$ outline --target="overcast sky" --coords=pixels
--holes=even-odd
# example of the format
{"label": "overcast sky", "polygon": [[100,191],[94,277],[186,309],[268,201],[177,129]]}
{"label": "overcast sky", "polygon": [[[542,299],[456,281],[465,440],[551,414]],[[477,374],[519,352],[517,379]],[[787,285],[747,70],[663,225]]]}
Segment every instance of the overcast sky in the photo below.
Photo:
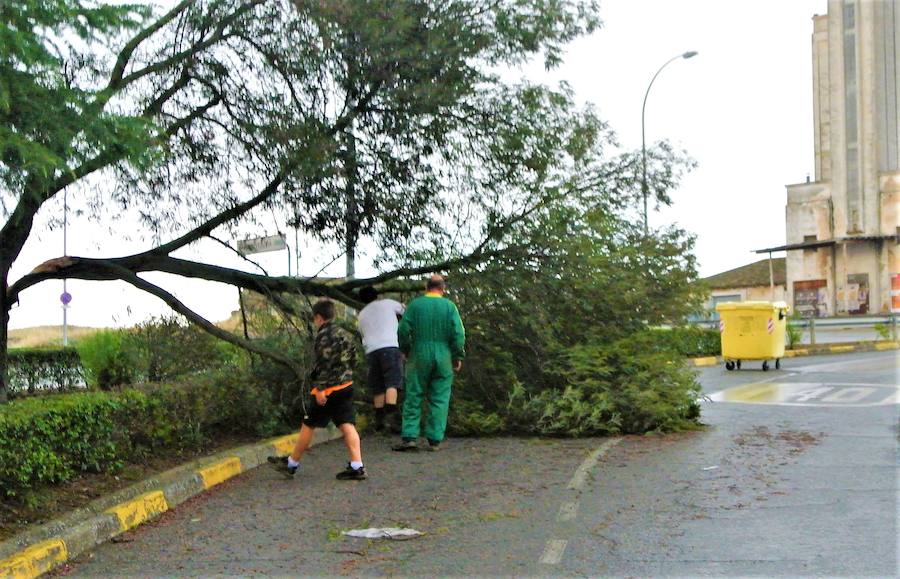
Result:
{"label": "overcast sky", "polygon": [[[650,214],[651,227],[675,222],[698,235],[696,251],[704,277],[757,260],[751,250],[783,244],[785,240],[785,185],[804,181],[813,171],[813,154],[811,45],[812,15],[826,13],[827,0],[757,0],[751,3],[734,0],[607,0],[600,3],[604,28],[570,45],[563,66],[548,75],[537,66],[520,72],[543,82],[569,81],[579,99],[594,104],[617,133],[624,148],[641,147],[641,102],[654,72],[671,57],[691,50],[700,52],[694,59],[673,61],[656,79],[647,101],[646,130],[648,143],[665,138],[684,148],[700,164],[673,195],[674,206]],[[126,326],[169,311],[162,302],[119,282],[74,281],[67,282],[73,300],[68,313],[68,324],[86,326]],[[179,280],[163,275],[148,275],[213,322],[228,317],[237,307],[237,289],[219,284]],[[23,292],[19,306],[11,311],[11,328],[61,324],[61,282],[47,282]],[[117,236],[96,225],[76,220],[69,225],[68,254],[87,256],[118,256],[147,247],[118,241]],[[11,274],[11,282],[45,260],[62,254],[62,231],[42,231],[31,238]],[[301,274],[313,275],[330,261],[336,250],[309,245],[300,239]],[[238,267],[239,262],[220,247],[206,241],[177,255]],[[288,258],[284,251],[256,256],[272,275],[286,275]],[[45,222],[48,214],[61,210],[61,201],[43,208],[39,223]],[[357,266],[358,276],[374,273],[362,258]],[[340,276],[344,267],[339,261],[324,273]]]}

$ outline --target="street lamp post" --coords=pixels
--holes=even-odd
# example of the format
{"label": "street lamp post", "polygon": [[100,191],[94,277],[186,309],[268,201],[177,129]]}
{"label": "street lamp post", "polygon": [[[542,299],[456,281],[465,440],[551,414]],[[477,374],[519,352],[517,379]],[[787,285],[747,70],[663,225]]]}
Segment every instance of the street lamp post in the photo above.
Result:
{"label": "street lamp post", "polygon": [[643,100],[641,124],[642,126],[642,179],[643,213],[645,235],[649,232],[648,223],[648,195],[647,172],[647,161],[645,131],[645,113],[647,98],[654,81],[663,69],[672,62],[680,58],[687,59],[694,57],[699,53],[695,51],[689,51],[676,56],[665,62],[657,71],[652,78],[648,86]]}

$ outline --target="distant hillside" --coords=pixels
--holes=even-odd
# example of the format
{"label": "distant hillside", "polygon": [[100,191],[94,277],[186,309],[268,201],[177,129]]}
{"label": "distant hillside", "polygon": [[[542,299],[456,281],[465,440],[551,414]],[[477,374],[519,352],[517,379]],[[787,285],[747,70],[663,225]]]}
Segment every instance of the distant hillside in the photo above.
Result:
{"label": "distant hillside", "polygon": [[[39,326],[27,328],[9,330],[8,347],[13,348],[27,348],[57,346],[62,346],[62,326]],[[70,342],[89,336],[103,329],[90,327],[68,326],[68,335]]]}
{"label": "distant hillside", "polygon": [[[62,326],[37,326],[9,331],[8,348],[28,348],[62,346]],[[102,330],[111,329],[90,327],[68,326],[68,335],[70,344]],[[228,331],[237,332],[241,326],[241,320],[240,311],[233,312],[229,319],[219,322],[215,324]]]}

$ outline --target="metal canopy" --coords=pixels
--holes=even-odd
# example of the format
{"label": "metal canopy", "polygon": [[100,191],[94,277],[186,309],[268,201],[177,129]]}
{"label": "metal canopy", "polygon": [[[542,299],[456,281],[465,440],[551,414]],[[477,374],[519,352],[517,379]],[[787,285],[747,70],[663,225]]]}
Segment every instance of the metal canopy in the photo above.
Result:
{"label": "metal canopy", "polygon": [[900,240],[900,236],[896,235],[866,235],[862,236],[847,237],[835,239],[810,241],[763,249],[753,251],[758,254],[780,251],[786,251],[808,249],[831,246],[840,243],[845,243],[857,241],[869,241],[892,240],[896,241]]}

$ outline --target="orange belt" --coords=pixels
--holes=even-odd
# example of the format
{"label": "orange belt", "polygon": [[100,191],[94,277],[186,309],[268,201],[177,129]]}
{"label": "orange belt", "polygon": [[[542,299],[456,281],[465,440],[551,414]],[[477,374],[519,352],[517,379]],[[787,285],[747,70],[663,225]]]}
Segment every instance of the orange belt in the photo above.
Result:
{"label": "orange belt", "polygon": [[[348,387],[354,383],[352,381],[348,381],[348,382],[334,386],[326,388],[321,391],[326,396],[328,396],[334,392],[341,390]],[[311,391],[311,395],[315,395],[320,391],[314,387]]]}

